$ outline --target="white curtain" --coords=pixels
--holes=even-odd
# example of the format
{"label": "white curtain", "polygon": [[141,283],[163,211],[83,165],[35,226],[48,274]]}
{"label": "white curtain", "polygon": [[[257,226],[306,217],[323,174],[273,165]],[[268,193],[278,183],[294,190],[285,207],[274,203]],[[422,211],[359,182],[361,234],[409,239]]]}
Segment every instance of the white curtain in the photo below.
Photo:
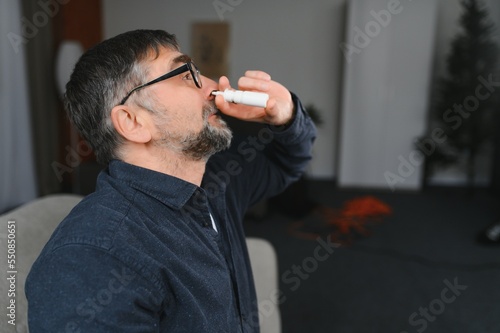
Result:
{"label": "white curtain", "polygon": [[[29,43],[30,39],[23,36],[22,31],[22,16],[19,0],[1,0],[0,5],[0,34],[1,38],[0,57],[0,184],[0,212],[17,206],[35,198],[37,194],[35,178],[32,136],[27,86],[24,44]],[[37,38],[31,35],[26,37]]]}
{"label": "white curtain", "polygon": [[434,41],[437,29],[438,2],[434,0],[405,1],[395,6],[398,2],[383,0],[350,0],[348,4],[347,25],[345,42],[342,46],[345,58],[342,114],[340,124],[338,186],[343,187],[372,188],[396,190],[420,190],[422,181],[423,161],[413,143],[416,138],[424,133],[428,108],[434,51]]}

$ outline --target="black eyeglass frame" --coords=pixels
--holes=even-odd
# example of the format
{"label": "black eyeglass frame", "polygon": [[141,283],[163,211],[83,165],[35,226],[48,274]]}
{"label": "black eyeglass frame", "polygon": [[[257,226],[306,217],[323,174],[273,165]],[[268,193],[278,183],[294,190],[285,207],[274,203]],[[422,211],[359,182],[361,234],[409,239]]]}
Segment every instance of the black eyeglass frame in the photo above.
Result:
{"label": "black eyeglass frame", "polygon": [[178,75],[187,71],[190,71],[191,74],[196,87],[202,88],[202,84],[200,76],[200,72],[194,63],[191,61],[153,80],[141,85],[134,88],[122,99],[119,105],[123,105],[134,92],[143,88]]}

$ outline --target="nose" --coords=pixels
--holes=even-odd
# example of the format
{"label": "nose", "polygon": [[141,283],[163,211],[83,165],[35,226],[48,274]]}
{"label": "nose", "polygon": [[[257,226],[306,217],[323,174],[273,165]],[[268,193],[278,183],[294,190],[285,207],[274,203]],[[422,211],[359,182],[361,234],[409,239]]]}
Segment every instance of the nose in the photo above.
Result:
{"label": "nose", "polygon": [[210,94],[212,93],[211,92],[215,90],[218,90],[218,83],[211,79],[202,75],[201,77],[203,94],[205,96],[210,100],[215,98],[215,96]]}

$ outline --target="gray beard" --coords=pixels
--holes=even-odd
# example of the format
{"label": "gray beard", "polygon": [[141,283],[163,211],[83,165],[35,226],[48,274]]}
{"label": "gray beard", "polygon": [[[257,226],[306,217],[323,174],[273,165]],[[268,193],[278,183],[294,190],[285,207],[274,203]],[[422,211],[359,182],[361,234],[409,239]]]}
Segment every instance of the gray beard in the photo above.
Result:
{"label": "gray beard", "polygon": [[185,158],[192,160],[207,160],[216,153],[229,148],[232,138],[232,132],[224,120],[218,117],[217,120],[221,126],[213,126],[208,121],[208,117],[218,111],[214,103],[207,102],[203,108],[203,129],[198,133],[188,133],[182,136],[176,137],[166,132],[163,135],[156,143],[162,145],[166,145],[180,152]]}

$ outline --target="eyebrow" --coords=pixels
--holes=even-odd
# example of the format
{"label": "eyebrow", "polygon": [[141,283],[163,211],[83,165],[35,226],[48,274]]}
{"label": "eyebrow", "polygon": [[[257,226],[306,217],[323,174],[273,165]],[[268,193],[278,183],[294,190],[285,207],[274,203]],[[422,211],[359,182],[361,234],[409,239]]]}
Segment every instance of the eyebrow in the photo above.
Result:
{"label": "eyebrow", "polygon": [[192,60],[189,56],[185,54],[182,54],[176,57],[172,60],[171,70],[174,69],[174,66],[181,63],[187,63],[192,61]]}

